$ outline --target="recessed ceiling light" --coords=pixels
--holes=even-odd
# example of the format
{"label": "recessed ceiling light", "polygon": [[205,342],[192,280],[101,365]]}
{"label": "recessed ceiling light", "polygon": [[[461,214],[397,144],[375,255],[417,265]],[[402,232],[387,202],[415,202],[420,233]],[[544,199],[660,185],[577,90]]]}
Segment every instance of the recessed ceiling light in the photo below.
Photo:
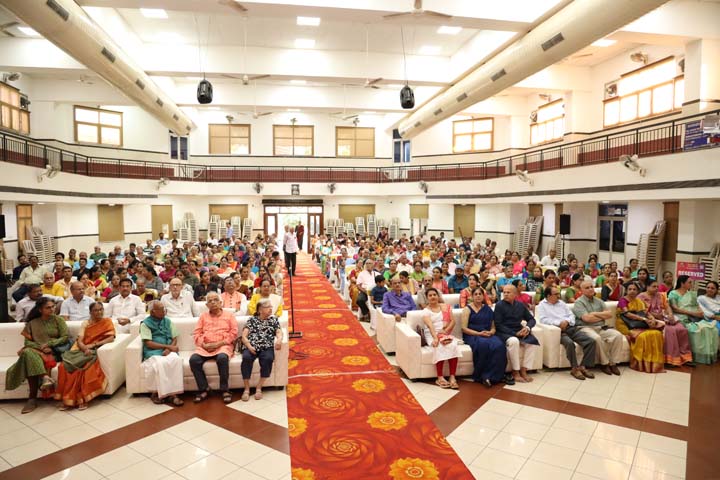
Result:
{"label": "recessed ceiling light", "polygon": [[440,46],[430,45],[424,45],[426,46],[422,46],[419,50],[419,54],[424,55],[436,55],[440,53],[441,52],[441,48]]}
{"label": "recessed ceiling light", "polygon": [[607,47],[612,45],[616,43],[616,40],[605,39],[601,39],[592,43],[591,45],[597,47]]}
{"label": "recessed ceiling light", "polygon": [[301,110],[297,108],[287,108],[287,111],[290,112],[300,112]]}
{"label": "recessed ceiling light", "polygon": [[307,39],[299,38],[295,40],[294,44],[296,48],[305,49],[309,49],[314,48],[315,44],[315,40],[313,39]]}
{"label": "recessed ceiling light", "polygon": [[290,80],[291,85],[292,84],[299,85],[304,85],[308,82],[306,80],[298,79],[292,79],[294,80]]}
{"label": "recessed ceiling light", "polygon": [[317,17],[312,17],[298,16],[297,19],[297,25],[308,26],[319,26],[321,21],[321,18]]}
{"label": "recessed ceiling light", "polygon": [[164,9],[146,8],[140,8],[141,13],[144,17],[148,18],[159,19],[167,19],[168,17],[167,13]]}
{"label": "recessed ceiling light", "polygon": [[30,27],[18,27],[18,30],[24,34],[24,35],[38,37],[36,36],[40,36],[40,35],[37,31]]}
{"label": "recessed ceiling light", "polygon": [[462,29],[462,27],[456,26],[442,26],[438,28],[437,33],[440,34],[453,35],[457,35]]}

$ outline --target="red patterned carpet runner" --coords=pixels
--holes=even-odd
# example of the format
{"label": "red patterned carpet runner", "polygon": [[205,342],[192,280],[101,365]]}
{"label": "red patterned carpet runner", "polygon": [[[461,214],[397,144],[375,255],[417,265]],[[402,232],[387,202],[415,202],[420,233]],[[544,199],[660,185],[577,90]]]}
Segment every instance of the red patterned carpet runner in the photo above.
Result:
{"label": "red patterned carpet runner", "polygon": [[[292,467],[292,479],[297,480],[364,479],[389,479],[396,480],[473,479],[472,475],[358,322],[334,289],[307,255],[298,255],[297,275],[293,279],[295,329],[303,332],[303,338],[290,341],[289,382],[287,389],[287,399]],[[285,306],[289,309],[289,280],[285,277]]]}

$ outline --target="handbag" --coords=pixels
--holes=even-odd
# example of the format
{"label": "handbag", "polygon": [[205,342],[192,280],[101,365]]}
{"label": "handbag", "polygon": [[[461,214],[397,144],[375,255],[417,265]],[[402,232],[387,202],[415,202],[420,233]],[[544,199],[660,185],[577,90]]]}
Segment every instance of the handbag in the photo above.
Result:
{"label": "handbag", "polygon": [[639,311],[637,312],[627,312],[621,314],[621,319],[630,330],[637,329],[648,329],[649,325],[644,321],[637,320],[628,318],[626,313],[630,313],[641,317],[645,317],[648,315],[643,311]]}
{"label": "handbag", "polygon": [[69,340],[65,343],[51,347],[52,351],[52,354],[57,362],[62,361],[62,354],[70,350],[74,342],[72,340],[68,339]]}

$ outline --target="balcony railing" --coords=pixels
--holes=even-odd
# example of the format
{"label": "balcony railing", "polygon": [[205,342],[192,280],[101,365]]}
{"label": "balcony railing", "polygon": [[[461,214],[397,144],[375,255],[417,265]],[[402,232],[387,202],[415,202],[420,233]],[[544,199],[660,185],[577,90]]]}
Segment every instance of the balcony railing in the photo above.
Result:
{"label": "balcony railing", "polygon": [[[644,157],[682,152],[686,125],[699,120],[712,112],[704,113],[610,134],[599,134],[589,138],[482,162],[393,167],[277,166],[214,166],[104,158],[87,156],[57,148],[19,136],[0,132],[0,161],[44,168],[49,164],[57,166],[64,172],[94,177],[102,177],[158,180],[162,178],[179,181],[215,182],[380,183],[400,182],[478,180],[497,178],[514,174],[518,169],[534,172],[562,169],[617,161],[620,156],[626,154]],[[717,142],[709,147],[720,146]]]}

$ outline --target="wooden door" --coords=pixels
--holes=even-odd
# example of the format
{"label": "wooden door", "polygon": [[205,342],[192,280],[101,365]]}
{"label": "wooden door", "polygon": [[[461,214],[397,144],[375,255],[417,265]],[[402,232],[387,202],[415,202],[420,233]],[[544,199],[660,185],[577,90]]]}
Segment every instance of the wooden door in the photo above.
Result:
{"label": "wooden door", "polygon": [[461,237],[469,237],[474,238],[475,220],[475,204],[470,205],[454,205],[454,237],[459,239]]}
{"label": "wooden door", "polygon": [[174,226],[173,219],[173,209],[172,205],[151,205],[151,220],[152,236],[153,240],[158,238],[160,232],[164,232],[164,226],[167,226],[166,238],[172,238]]}
{"label": "wooden door", "polygon": [[679,202],[664,202],[664,219],[667,223],[662,255],[662,261],[675,262],[676,258],[677,245],[678,241],[679,213]]}

